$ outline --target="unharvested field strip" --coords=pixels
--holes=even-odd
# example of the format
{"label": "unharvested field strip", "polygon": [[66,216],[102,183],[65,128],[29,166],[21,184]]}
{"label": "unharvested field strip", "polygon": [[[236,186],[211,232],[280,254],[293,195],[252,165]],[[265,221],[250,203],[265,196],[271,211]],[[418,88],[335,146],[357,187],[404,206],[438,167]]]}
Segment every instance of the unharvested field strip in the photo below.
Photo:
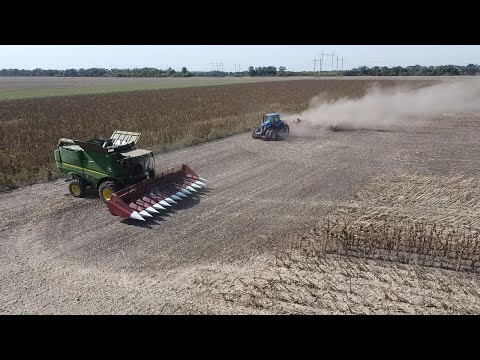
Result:
{"label": "unharvested field strip", "polygon": [[[55,169],[53,153],[59,138],[64,137],[82,140],[110,136],[115,129],[141,132],[140,146],[163,151],[199,143],[250,130],[259,121],[262,113],[275,111],[282,112],[300,111],[306,109],[311,98],[320,94],[331,99],[342,97],[359,98],[376,82],[364,80],[348,81],[325,80],[321,81],[299,80],[227,85],[198,88],[170,89],[95,95],[72,96],[32,99],[21,99],[2,102],[0,108],[0,187],[9,188],[41,180],[46,180]],[[396,81],[384,80],[378,83],[383,87],[395,86]],[[410,86],[426,86],[429,82],[411,80]]]}
{"label": "unharvested field strip", "polygon": [[311,231],[310,236],[317,239],[316,245],[324,252],[401,262],[457,270],[480,272],[480,189],[478,185],[480,179],[476,177],[453,176],[449,177],[408,174],[398,174],[379,177],[372,185],[358,192],[354,206],[340,208]]}

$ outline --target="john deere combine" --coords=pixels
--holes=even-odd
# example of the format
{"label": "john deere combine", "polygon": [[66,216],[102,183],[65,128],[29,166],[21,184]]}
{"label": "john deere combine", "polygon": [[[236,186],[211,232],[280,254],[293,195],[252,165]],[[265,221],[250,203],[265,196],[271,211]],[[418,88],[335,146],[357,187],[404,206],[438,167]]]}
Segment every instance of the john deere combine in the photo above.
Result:
{"label": "john deere combine", "polygon": [[84,197],[88,186],[97,190],[101,199],[106,202],[108,210],[114,215],[126,218],[141,220],[173,205],[196,192],[204,186],[206,180],[201,178],[187,165],[183,165],[165,172],[156,175],[153,154],[150,150],[138,149],[137,142],[141,134],[116,130],[110,139],[94,139],[87,141],[81,141],[61,138],[58,143],[58,148],[54,150],[54,154],[57,167],[60,172],[71,176],[69,183],[69,192],[76,197]]}

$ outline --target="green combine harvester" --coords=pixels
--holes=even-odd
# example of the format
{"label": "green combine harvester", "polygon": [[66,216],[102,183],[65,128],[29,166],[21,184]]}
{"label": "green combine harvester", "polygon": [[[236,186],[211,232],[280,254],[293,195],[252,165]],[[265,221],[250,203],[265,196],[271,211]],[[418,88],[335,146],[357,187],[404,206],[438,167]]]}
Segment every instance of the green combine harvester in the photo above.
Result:
{"label": "green combine harvester", "polygon": [[64,138],[60,139],[54,153],[56,164],[59,171],[70,176],[69,183],[69,192],[76,197],[85,197],[88,186],[98,191],[99,196],[107,205],[108,210],[114,215],[122,217],[143,220],[173,205],[196,192],[206,184],[199,180],[207,181],[198,176],[194,171],[185,164],[169,171],[156,174],[153,152],[149,150],[140,149],[136,146],[141,133],[121,131],[115,131],[110,139],[94,139],[86,141],[73,140]]}

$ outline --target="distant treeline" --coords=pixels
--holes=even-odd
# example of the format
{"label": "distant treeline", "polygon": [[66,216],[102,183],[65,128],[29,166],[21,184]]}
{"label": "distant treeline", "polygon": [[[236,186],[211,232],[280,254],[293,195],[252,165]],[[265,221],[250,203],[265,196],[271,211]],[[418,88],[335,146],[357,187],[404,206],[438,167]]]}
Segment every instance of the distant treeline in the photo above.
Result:
{"label": "distant treeline", "polygon": [[185,77],[194,76],[184,66],[181,72],[178,72],[171,68],[165,70],[161,69],[153,68],[116,69],[95,68],[83,69],[73,69],[59,70],[49,69],[47,70],[38,68],[33,70],[17,69],[4,69],[0,70],[0,76],[40,77],[173,77],[171,76]]}
{"label": "distant treeline", "polygon": [[433,66],[421,66],[419,65],[403,67],[399,66],[393,67],[381,67],[377,66],[370,68],[365,66],[344,71],[342,75],[349,76],[445,76],[476,75],[480,73],[480,66],[478,65],[470,64],[466,66],[451,65]]}
{"label": "distant treeline", "polygon": [[37,77],[195,77],[215,77],[236,76],[241,77],[245,76],[256,77],[289,76],[337,76],[341,75],[348,76],[443,76],[476,75],[480,73],[480,65],[470,64],[466,66],[451,65],[435,66],[422,66],[418,65],[403,67],[399,66],[393,67],[382,67],[376,66],[371,68],[364,66],[357,68],[341,71],[324,71],[320,73],[311,71],[287,71],[283,65],[278,68],[273,66],[261,67],[256,67],[250,66],[247,71],[237,72],[211,71],[189,71],[184,66],[181,71],[176,71],[171,68],[166,69],[148,68],[120,69],[91,68],[87,69],[45,70],[40,68],[31,70],[19,69],[4,69],[0,70],[0,76]]}
{"label": "distant treeline", "polygon": [[166,69],[148,68],[120,69],[91,68],[87,69],[75,69],[57,70],[49,69],[47,70],[38,68],[33,70],[17,69],[4,69],[0,70],[0,76],[35,77],[194,77],[192,76],[205,77],[246,76],[311,76],[315,73],[304,71],[300,72],[286,71],[286,68],[282,66],[277,69],[275,66],[261,67],[255,67],[250,66],[247,71],[236,72],[214,71],[189,71],[184,66],[181,71],[177,71],[171,68]]}

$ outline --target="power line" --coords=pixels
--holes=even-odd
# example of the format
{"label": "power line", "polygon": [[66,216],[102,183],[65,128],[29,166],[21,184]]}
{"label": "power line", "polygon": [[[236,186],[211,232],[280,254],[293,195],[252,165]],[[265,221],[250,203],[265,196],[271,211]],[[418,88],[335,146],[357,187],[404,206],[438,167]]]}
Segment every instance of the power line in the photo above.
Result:
{"label": "power line", "polygon": [[334,50],[331,55],[332,61],[332,73],[334,69],[334,67],[333,62],[334,64],[333,57],[335,53],[335,50]]}
{"label": "power line", "polygon": [[219,71],[223,71],[223,62],[217,62],[219,63],[215,63],[216,67],[216,70]]}
{"label": "power line", "polygon": [[320,74],[321,76],[323,62],[324,54],[323,50],[322,48],[321,55],[320,70]]}
{"label": "power line", "polygon": [[[344,58],[339,56],[338,53],[336,56],[336,50],[333,50],[332,53],[327,53],[322,49],[320,53],[318,54],[319,58],[319,72],[321,76],[322,74],[322,70],[324,70],[324,60],[323,62],[324,57],[331,58],[331,71],[330,73],[332,76],[335,71],[335,76],[338,76],[339,71],[340,67],[340,59],[341,61],[341,74],[343,77],[343,70]],[[336,69],[335,66],[335,60],[336,62]]]}

